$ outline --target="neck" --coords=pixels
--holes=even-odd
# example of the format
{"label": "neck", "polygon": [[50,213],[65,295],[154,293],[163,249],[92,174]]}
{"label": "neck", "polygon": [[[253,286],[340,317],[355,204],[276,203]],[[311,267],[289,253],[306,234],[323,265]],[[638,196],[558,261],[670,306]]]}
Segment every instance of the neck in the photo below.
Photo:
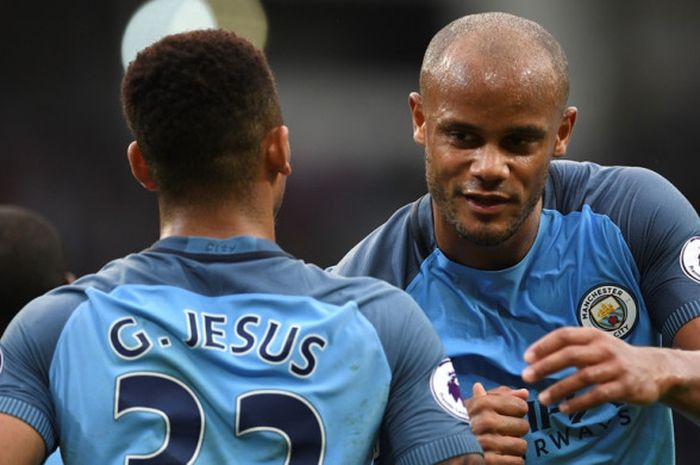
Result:
{"label": "neck", "polygon": [[436,242],[441,251],[451,260],[471,268],[487,270],[498,270],[510,267],[521,261],[528,253],[536,239],[540,221],[542,208],[542,201],[540,201],[513,235],[498,245],[481,245],[459,235],[454,226],[443,220],[433,203],[433,213]]}
{"label": "neck", "polygon": [[236,236],[246,235],[275,241],[274,216],[271,208],[267,209],[230,202],[225,202],[215,205],[171,205],[161,200],[159,204],[161,221],[160,226],[160,239],[172,236],[200,236],[221,239]]}

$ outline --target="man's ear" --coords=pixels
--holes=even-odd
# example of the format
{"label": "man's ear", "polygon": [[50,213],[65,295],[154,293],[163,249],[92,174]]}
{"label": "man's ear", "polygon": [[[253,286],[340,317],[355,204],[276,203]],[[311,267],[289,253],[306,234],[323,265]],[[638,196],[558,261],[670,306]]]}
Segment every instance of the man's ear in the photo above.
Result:
{"label": "man's ear", "polygon": [[409,95],[409,104],[411,112],[413,127],[413,138],[416,143],[420,145],[425,145],[425,116],[423,110],[423,104],[421,95],[416,92],[411,92]]}
{"label": "man's ear", "polygon": [[290,160],[291,158],[291,152],[289,140],[289,132],[288,127],[284,125],[280,125],[270,130],[265,138],[263,142],[263,151],[265,158],[265,165],[272,174],[281,174],[288,177],[292,171]]}
{"label": "man's ear", "polygon": [[127,151],[128,159],[132,174],[137,181],[146,189],[150,191],[156,191],[157,187],[155,182],[152,177],[149,169],[141,151],[136,141],[130,143]]}
{"label": "man's ear", "polygon": [[553,155],[556,157],[561,157],[565,155],[569,141],[570,141],[577,115],[577,108],[572,106],[565,109],[557,132]]}

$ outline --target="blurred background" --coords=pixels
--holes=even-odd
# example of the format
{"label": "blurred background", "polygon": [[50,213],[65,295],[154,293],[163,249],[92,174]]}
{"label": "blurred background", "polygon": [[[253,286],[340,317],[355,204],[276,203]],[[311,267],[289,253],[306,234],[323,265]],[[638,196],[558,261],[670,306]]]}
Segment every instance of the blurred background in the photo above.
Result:
{"label": "blurred background", "polygon": [[[700,3],[689,0],[666,2],[639,0],[632,2],[537,0],[440,1],[420,0],[263,0],[257,7],[265,16],[241,21],[241,27],[267,38],[265,48],[278,82],[285,119],[291,131],[294,171],[289,181],[286,202],[279,220],[279,240],[288,251],[323,266],[333,264],[349,247],[384,220],[391,211],[424,193],[422,150],[412,140],[407,94],[416,89],[422,53],[433,34],[449,21],[469,12],[496,10],[512,12],[539,21],[559,39],[568,53],[572,78],[571,103],[580,109],[568,157],[612,164],[633,164],[651,167],[669,178],[697,207],[700,202],[696,132],[700,122],[698,84],[700,77]],[[156,200],[131,179],[125,156],[130,137],[119,104],[122,38],[130,20],[146,2],[139,0],[72,0],[68,2],[5,2],[0,36],[0,203],[15,203],[38,210],[54,222],[65,237],[70,266],[77,275],[95,271],[107,261],[150,245],[158,236]],[[250,15],[252,0],[223,0],[231,17],[236,18],[236,7]],[[179,5],[186,0],[165,0],[166,4]],[[151,24],[154,33],[163,27]]]}
{"label": "blurred background", "polygon": [[[211,11],[221,23],[235,24],[265,47],[278,83],[285,119],[291,131],[294,173],[289,181],[285,206],[279,218],[278,239],[284,248],[301,258],[327,267],[397,208],[424,193],[422,150],[413,143],[406,95],[417,88],[418,72],[424,49],[434,33],[449,21],[471,12],[501,10],[535,19],[559,39],[569,56],[572,81],[571,103],[580,109],[568,158],[612,164],[631,164],[649,167],[669,178],[698,208],[700,196],[695,135],[700,122],[698,83],[700,75],[700,3],[693,0],[660,1],[487,0],[261,0],[212,0]],[[4,2],[0,38],[0,203],[14,203],[37,210],[55,223],[65,240],[70,267],[77,276],[96,271],[107,261],[149,246],[158,236],[156,199],[131,179],[126,160],[126,148],[131,139],[121,114],[119,100],[123,39],[131,18],[147,3],[141,0],[73,0],[66,2]],[[162,31],[142,20],[129,26],[156,35]],[[184,0],[165,0],[176,7]],[[184,13],[170,23],[182,23]]]}

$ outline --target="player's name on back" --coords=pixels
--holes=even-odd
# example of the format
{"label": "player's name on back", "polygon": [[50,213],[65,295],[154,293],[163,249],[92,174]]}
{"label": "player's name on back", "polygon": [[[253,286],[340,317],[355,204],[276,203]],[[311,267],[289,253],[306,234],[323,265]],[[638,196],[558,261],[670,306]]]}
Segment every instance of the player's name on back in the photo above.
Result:
{"label": "player's name on back", "polygon": [[[181,340],[192,349],[201,349],[227,352],[234,356],[255,356],[265,363],[276,365],[287,363],[289,367],[289,372],[300,377],[309,377],[314,371],[317,364],[317,356],[329,343],[323,336],[313,333],[301,335],[304,331],[300,324],[286,324],[251,313],[242,314],[229,326],[227,314],[200,313],[190,309],[183,309],[183,328]],[[110,325],[108,337],[111,348],[118,357],[128,360],[137,360],[156,348],[155,339],[159,349],[166,350],[172,346],[172,333],[156,326],[146,329],[132,316],[125,316],[116,320]]]}

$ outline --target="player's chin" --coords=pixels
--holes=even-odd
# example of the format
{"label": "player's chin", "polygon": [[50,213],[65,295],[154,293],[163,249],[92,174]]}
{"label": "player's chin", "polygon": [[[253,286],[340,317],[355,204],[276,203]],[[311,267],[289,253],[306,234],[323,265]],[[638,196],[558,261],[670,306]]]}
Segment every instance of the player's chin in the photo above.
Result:
{"label": "player's chin", "polygon": [[454,225],[460,237],[478,245],[489,246],[499,245],[509,237],[509,230],[507,222],[498,218],[491,217],[487,218],[477,215],[472,214],[463,211],[455,225]]}
{"label": "player's chin", "polygon": [[481,222],[475,219],[467,219],[460,222],[457,231],[461,238],[480,246],[496,246],[502,244],[509,236],[507,228],[492,224],[492,222],[486,223]]}

